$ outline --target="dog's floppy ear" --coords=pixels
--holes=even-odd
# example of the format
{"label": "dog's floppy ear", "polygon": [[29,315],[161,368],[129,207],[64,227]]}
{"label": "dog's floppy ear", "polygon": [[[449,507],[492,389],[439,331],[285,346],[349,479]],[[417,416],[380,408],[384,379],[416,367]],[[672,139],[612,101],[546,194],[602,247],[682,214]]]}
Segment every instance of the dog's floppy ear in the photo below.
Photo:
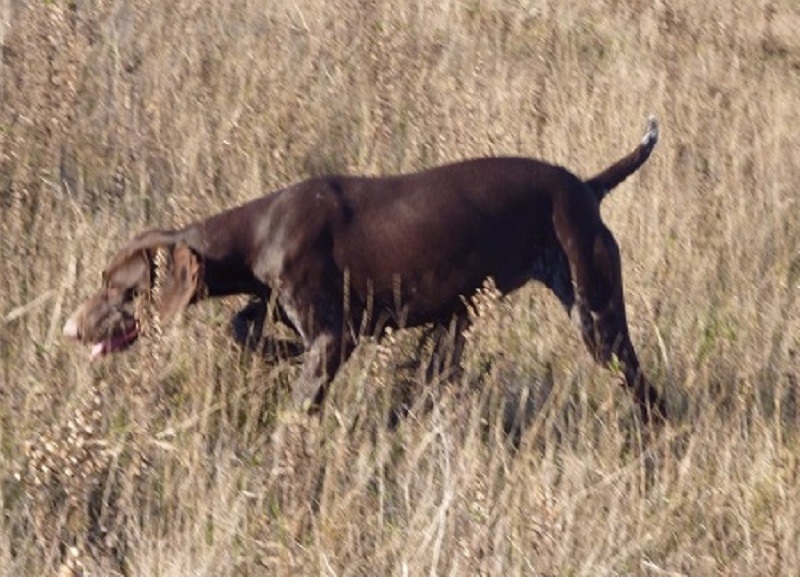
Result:
{"label": "dog's floppy ear", "polygon": [[169,322],[184,308],[201,295],[202,289],[203,263],[201,258],[185,243],[179,243],[171,247],[167,259],[169,265],[158,270],[158,296],[158,308],[161,322]]}
{"label": "dog's floppy ear", "polygon": [[130,289],[135,288],[141,290],[148,290],[151,284],[150,260],[145,251],[141,250],[136,252],[126,253],[124,257],[117,255],[102,273],[102,283],[103,287],[114,287],[124,289]]}
{"label": "dog's floppy ear", "polygon": [[170,231],[150,230],[139,234],[117,252],[103,272],[102,277],[104,286],[113,285],[120,288],[137,288],[141,290],[149,290],[152,285],[151,270],[155,250],[160,247],[168,246],[176,242],[175,233]]}

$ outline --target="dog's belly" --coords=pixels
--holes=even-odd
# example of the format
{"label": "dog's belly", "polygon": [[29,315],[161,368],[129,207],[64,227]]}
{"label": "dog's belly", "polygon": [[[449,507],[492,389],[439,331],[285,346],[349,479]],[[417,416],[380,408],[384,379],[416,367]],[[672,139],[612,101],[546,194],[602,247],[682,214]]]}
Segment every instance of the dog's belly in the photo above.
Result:
{"label": "dog's belly", "polygon": [[469,299],[489,276],[503,293],[513,291],[531,278],[531,267],[536,252],[540,250],[528,234],[515,234],[498,235],[489,241],[481,235],[444,238],[428,238],[411,235],[408,242],[398,245],[388,246],[382,242],[361,245],[361,249],[348,252],[348,258],[340,259],[340,269],[355,297],[354,306],[386,310],[408,325],[442,321],[465,311],[465,299]]}

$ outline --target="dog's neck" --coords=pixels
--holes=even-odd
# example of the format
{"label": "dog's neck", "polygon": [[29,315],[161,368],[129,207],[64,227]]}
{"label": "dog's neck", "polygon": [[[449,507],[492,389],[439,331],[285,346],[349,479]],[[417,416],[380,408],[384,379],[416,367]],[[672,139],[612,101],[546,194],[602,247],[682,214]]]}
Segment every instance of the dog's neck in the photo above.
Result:
{"label": "dog's neck", "polygon": [[211,228],[210,219],[196,224],[184,231],[183,240],[202,261],[202,274],[194,301],[209,297],[220,297],[240,294],[263,295],[269,291],[265,284],[259,281],[254,275],[245,258],[232,257],[236,252],[236,248],[229,245],[230,237],[223,235],[208,233]]}

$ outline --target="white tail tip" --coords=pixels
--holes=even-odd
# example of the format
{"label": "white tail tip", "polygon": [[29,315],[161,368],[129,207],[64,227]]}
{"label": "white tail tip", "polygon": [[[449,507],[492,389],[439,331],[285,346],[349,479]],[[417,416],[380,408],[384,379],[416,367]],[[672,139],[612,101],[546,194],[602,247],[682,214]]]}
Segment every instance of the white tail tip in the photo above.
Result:
{"label": "white tail tip", "polygon": [[642,145],[646,147],[652,147],[658,141],[659,135],[659,127],[657,119],[653,114],[648,117],[647,131],[644,136],[642,140]]}

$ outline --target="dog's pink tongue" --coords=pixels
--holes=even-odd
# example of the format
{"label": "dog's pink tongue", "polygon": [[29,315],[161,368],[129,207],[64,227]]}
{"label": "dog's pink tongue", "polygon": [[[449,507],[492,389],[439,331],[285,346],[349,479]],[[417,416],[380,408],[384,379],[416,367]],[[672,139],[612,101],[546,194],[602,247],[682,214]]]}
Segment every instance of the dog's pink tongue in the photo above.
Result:
{"label": "dog's pink tongue", "polygon": [[124,348],[130,344],[138,336],[138,328],[135,327],[128,332],[97,343],[92,347],[90,357],[92,361],[101,356]]}

